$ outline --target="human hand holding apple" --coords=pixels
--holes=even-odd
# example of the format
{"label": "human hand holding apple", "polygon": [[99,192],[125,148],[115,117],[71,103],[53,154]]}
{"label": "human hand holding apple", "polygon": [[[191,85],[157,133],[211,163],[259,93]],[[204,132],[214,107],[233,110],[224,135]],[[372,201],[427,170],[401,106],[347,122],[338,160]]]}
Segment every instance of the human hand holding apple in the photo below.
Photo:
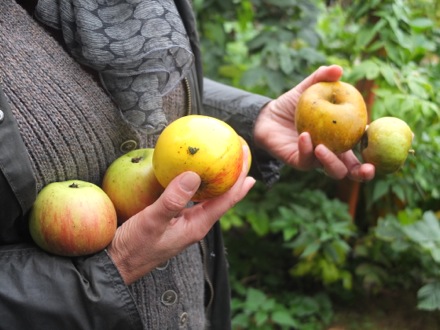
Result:
{"label": "human hand holding apple", "polygon": [[249,163],[249,149],[243,146],[244,160],[239,177],[231,188],[221,195],[200,202],[187,209],[187,204],[192,200],[201,183],[201,178],[197,173],[190,171],[185,171],[170,181],[158,200],[135,215],[122,224],[117,230],[114,238],[107,250],[110,256],[118,269],[126,284],[130,284],[146,274],[162,263],[176,255],[192,244],[200,241],[223,214],[244,198],[256,181],[252,178],[247,176]]}
{"label": "human hand holding apple", "polygon": [[315,168],[323,168],[328,175],[336,179],[341,179],[347,176],[353,180],[360,181],[367,181],[374,178],[375,170],[372,164],[362,164],[351,150],[336,154],[322,144],[314,146],[309,132],[299,133],[296,128],[295,119],[295,114],[300,97],[309,87],[319,82],[329,82],[338,81],[342,75],[342,67],[335,65],[328,66],[321,67],[295,87],[268,103],[261,111],[257,119],[254,130],[254,138],[257,146],[267,151],[286,164],[300,170],[309,170]]}
{"label": "human hand holding apple", "polygon": [[243,154],[243,146],[247,146],[247,142],[237,134],[232,127],[223,121],[209,116],[199,115],[189,115],[180,118],[169,124],[160,135],[156,144],[153,156],[153,169],[158,180],[164,188],[179,174],[186,171],[194,171],[200,176],[202,181],[198,190],[191,200],[195,201],[203,201],[220,195],[226,192],[236,181],[241,172],[244,159]]}

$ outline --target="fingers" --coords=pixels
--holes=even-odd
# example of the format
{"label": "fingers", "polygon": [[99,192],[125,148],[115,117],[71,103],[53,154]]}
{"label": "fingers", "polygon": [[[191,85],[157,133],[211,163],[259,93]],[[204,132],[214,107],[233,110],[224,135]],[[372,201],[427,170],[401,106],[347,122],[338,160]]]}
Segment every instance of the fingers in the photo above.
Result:
{"label": "fingers", "polygon": [[336,155],[323,145],[318,145],[315,149],[315,155],[321,164],[324,171],[328,176],[338,180],[347,177],[354,181],[365,182],[373,179],[375,174],[375,167],[371,164],[362,164],[355,155],[352,150],[346,152],[339,155]]}
{"label": "fingers", "polygon": [[171,182],[156,202],[149,208],[149,216],[157,221],[162,221],[166,223],[179,214],[186,206],[188,204],[200,185],[201,181],[199,175],[194,172],[184,172],[171,181]]}
{"label": "fingers", "polygon": [[337,65],[332,65],[330,66],[322,66],[296,86],[295,90],[300,93],[302,93],[309,87],[314,84],[318,82],[325,81],[336,81],[340,79],[343,73],[343,69]]}
{"label": "fingers", "polygon": [[322,165],[325,173],[329,176],[335,179],[341,179],[348,175],[348,170],[345,164],[332,152],[328,148],[321,144],[316,147],[314,152],[316,157]]}

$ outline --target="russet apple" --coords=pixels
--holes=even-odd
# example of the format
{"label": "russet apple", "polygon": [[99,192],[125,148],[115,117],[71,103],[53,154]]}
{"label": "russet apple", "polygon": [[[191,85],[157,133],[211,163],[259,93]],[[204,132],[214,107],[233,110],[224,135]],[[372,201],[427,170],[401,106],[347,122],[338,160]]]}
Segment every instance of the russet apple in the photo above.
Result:
{"label": "russet apple", "polygon": [[337,154],[350,150],[358,143],[366,128],[368,118],[365,101],[359,91],[353,86],[347,83],[340,81],[335,82],[319,82],[309,87],[301,96],[297,105],[295,117],[295,123],[298,133],[307,132],[310,134],[314,147],[321,143]]}
{"label": "russet apple", "polygon": [[92,254],[104,249],[113,239],[117,226],[117,218],[115,209],[110,199],[100,187],[91,183],[79,180],[70,180],[72,181],[54,182],[46,185],[38,194],[31,211],[29,219],[29,229],[34,242],[44,250],[57,255],[66,256],[80,256]]}
{"label": "russet apple", "polygon": [[230,189],[238,179],[243,166],[243,149],[241,139],[231,126],[220,120],[212,117],[201,115],[189,115],[180,118],[169,124],[158,137],[153,156],[153,168],[159,182],[165,187],[178,175],[186,171],[195,171],[201,178],[201,184],[192,201],[201,201],[221,195]]}
{"label": "russet apple", "polygon": [[152,167],[153,148],[144,148],[131,151],[117,158],[107,169],[102,182],[102,188],[110,198],[115,206],[118,217],[118,223],[121,224],[129,218],[151,204],[154,203],[164,190],[160,183],[157,180]]}
{"label": "russet apple", "polygon": [[378,174],[390,174],[399,170],[404,164],[409,153],[413,152],[411,148],[413,138],[413,134],[411,129],[406,122],[398,118],[389,116],[379,118],[370,123],[361,140],[360,144],[362,157],[365,162],[370,163],[374,165]]}

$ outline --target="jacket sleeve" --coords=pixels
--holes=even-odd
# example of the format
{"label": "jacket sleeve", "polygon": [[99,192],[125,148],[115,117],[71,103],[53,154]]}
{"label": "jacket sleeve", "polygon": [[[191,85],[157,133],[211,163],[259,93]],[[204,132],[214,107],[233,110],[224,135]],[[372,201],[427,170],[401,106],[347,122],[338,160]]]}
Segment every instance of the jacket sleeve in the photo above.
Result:
{"label": "jacket sleeve", "polygon": [[267,97],[247,92],[243,90],[222,84],[209,79],[205,78],[203,82],[203,108],[204,114],[209,115],[224,120],[234,128],[249,144],[252,154],[252,165],[250,174],[270,186],[279,179],[282,163],[263,150],[257,148],[254,143],[253,138],[253,130],[255,121],[260,111],[271,99]]}
{"label": "jacket sleeve", "polygon": [[0,300],[0,328],[5,325],[7,329],[64,329],[68,330],[125,329],[143,329],[136,307],[128,290],[108,255],[105,251],[89,257],[75,258],[68,258],[60,257],[46,253],[34,246],[21,244],[17,245],[0,247],[0,267],[1,271]]}

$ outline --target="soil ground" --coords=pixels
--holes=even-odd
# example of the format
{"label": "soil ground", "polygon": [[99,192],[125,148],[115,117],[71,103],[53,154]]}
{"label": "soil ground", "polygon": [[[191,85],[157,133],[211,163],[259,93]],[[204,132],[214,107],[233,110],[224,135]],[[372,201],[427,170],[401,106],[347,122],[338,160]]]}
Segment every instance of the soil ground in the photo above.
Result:
{"label": "soil ground", "polygon": [[412,293],[391,292],[373,297],[365,297],[361,299],[353,306],[341,304],[334,306],[335,317],[331,327],[326,330],[440,330],[440,312],[429,312],[421,311],[416,309],[416,296]]}

